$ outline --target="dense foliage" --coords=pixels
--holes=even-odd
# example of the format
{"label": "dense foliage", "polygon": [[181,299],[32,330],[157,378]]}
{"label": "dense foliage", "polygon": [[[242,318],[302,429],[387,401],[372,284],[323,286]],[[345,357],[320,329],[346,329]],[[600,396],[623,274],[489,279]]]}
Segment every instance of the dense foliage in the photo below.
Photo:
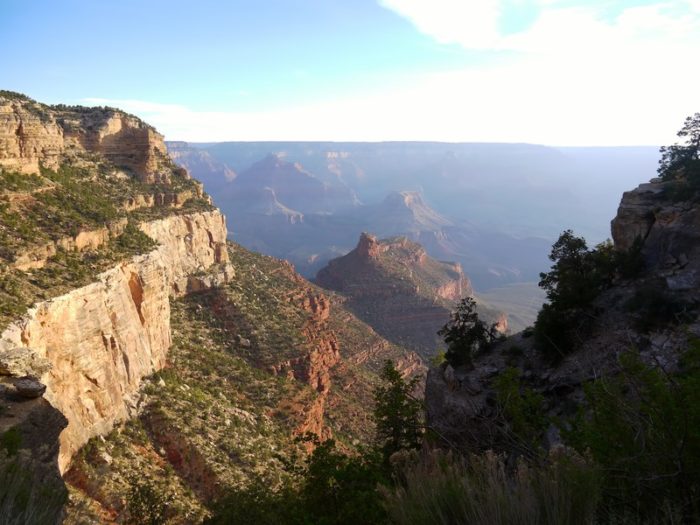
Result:
{"label": "dense foliage", "polygon": [[673,181],[671,195],[680,199],[689,197],[697,193],[700,188],[700,113],[695,113],[694,115],[687,117],[682,128],[676,136],[684,139],[682,143],[660,148],[661,158],[659,164],[658,172],[663,181]]}
{"label": "dense foliage", "polygon": [[578,449],[590,452],[604,474],[602,517],[607,520],[611,516],[631,516],[649,523],[661,523],[671,518],[678,523],[700,523],[700,345],[696,341],[684,355],[678,372],[672,376],[658,366],[652,367],[644,364],[636,353],[631,352],[622,356],[620,374],[610,378],[602,378],[586,386],[587,405],[564,437]]}
{"label": "dense foliage", "polygon": [[387,361],[381,373],[384,384],[377,387],[375,391],[375,408],[374,413],[376,428],[376,436],[377,446],[386,460],[394,453],[404,449],[414,449],[420,446],[422,431],[421,416],[423,404],[412,396],[420,378],[416,377],[406,382],[391,361]]}
{"label": "dense foliage", "polygon": [[584,238],[575,236],[571,230],[565,230],[553,246],[549,257],[553,264],[549,272],[541,273],[539,285],[546,291],[548,302],[542,307],[535,324],[535,334],[538,347],[549,360],[556,362],[569,353],[587,337],[595,314],[592,304],[597,297],[612,284],[615,278],[630,278],[639,275],[643,268],[643,259],[641,255],[642,242],[638,239],[628,251],[615,250],[610,241],[599,244],[593,249],[589,249]]}
{"label": "dense foliage", "polygon": [[486,349],[494,340],[496,336],[495,325],[489,326],[479,318],[476,308],[476,302],[472,297],[462,299],[456,310],[452,314],[450,320],[438,331],[438,335],[442,336],[448,347],[444,357],[453,367],[464,366],[471,367],[473,355],[478,351]]}
{"label": "dense foliage", "polygon": [[545,401],[542,395],[521,384],[521,370],[514,367],[509,367],[497,376],[494,381],[494,385],[496,393],[496,401],[505,422],[508,441],[508,449],[520,455],[533,456],[539,452],[541,440],[549,422],[545,412]]}
{"label": "dense foliage", "polygon": [[603,243],[593,250],[588,248],[585,239],[575,236],[571,230],[565,230],[553,246],[549,257],[553,264],[549,272],[540,274],[540,286],[546,291],[548,302],[542,307],[535,325],[535,335],[538,346],[546,357],[554,362],[569,353],[586,334],[590,323],[590,316],[586,310],[599,293],[609,285],[614,274],[614,262],[611,243]]}

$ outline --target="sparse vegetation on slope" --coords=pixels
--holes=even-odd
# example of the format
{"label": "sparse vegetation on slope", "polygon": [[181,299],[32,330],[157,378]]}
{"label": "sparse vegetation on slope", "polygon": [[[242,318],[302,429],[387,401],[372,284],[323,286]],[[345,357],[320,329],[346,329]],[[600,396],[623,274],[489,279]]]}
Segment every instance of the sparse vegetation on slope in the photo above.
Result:
{"label": "sparse vegetation on slope", "polygon": [[[121,429],[110,434],[104,443],[95,438],[72,468],[68,478],[80,491],[73,495],[77,503],[87,494],[116,516],[127,516],[128,506],[123,497],[135,468],[147,472],[155,487],[170,487],[162,497],[180,499],[182,506],[171,506],[167,513],[168,522],[178,523],[178,515],[204,516],[215,501],[230,491],[255,491],[258,485],[281,492],[293,476],[286,467],[296,456],[303,457],[309,443],[295,441],[295,436],[310,431],[335,436],[339,455],[372,440],[372,391],[380,379],[372,363],[383,355],[395,355],[406,360],[407,351],[391,346],[333,302],[328,313],[313,299],[320,291],[298,276],[287,263],[233,246],[229,253],[237,278],[222,288],[194,294],[172,303],[173,343],[166,368],[152,377],[144,388],[143,411],[135,425],[144,429],[136,433]],[[331,337],[333,325],[346,328],[335,334],[341,347],[341,358],[330,374],[329,392],[319,391],[303,370],[309,365],[305,360],[325,337]],[[377,355],[363,358],[363,342],[370,342]],[[329,326],[309,324],[320,315],[329,315]],[[93,489],[106,477],[115,482],[97,491]],[[113,459],[109,465],[103,464],[103,451]],[[359,359],[353,366],[346,359]]]}
{"label": "sparse vegetation on slope", "polygon": [[6,267],[0,269],[0,328],[25,312],[34,303],[54,297],[95,281],[98,274],[135,255],[146,253],[155,247],[156,243],[133,225],[128,225],[122,233],[97,250],[73,251],[58,249],[57,253],[47,259],[45,265],[41,268],[23,271]]}

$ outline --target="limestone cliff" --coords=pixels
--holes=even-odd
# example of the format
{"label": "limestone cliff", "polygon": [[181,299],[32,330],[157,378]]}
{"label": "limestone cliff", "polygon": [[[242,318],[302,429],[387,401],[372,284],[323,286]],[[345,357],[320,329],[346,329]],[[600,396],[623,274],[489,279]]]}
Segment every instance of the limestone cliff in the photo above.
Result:
{"label": "limestone cliff", "polygon": [[305,450],[294,439],[310,431],[322,438],[333,436],[343,447],[352,448],[355,443],[367,443],[373,436],[372,414],[373,390],[379,380],[377,373],[386,359],[393,359],[405,375],[424,374],[425,370],[418,356],[384,340],[344,307],[342,297],[324,292],[298,275],[289,263],[250,252],[230,242],[228,256],[237,276],[225,285],[195,294],[188,294],[171,303],[172,341],[167,366],[144,383],[139,415],[101,439],[93,439],[74,460],[64,478],[115,522],[123,516],[128,479],[134,474],[164,481],[164,492],[177,495],[170,511],[175,521],[198,522],[194,517],[230,488],[263,476],[272,489],[287,475],[280,460]]}
{"label": "limestone cliff", "polygon": [[[225,244],[227,232],[223,215],[211,205],[199,182],[192,181],[184,169],[176,167],[167,155],[161,134],[138,118],[112,108],[91,108],[45,105],[15,93],[0,91],[0,362],[0,433],[12,427],[20,428],[34,416],[28,398],[41,397],[64,421],[65,430],[53,429],[59,441],[48,448],[55,451],[59,470],[64,470],[78,449],[91,437],[108,433],[114,424],[135,414],[141,379],[164,366],[171,343],[170,300],[191,291],[200,291],[225,283],[233,277]],[[30,444],[36,438],[26,433],[22,441]]]}
{"label": "limestone cliff", "polygon": [[[205,212],[200,214],[176,216],[142,224],[141,228],[161,245],[152,252],[135,257],[100,275],[96,282],[34,306],[23,318],[7,327],[0,337],[0,355],[22,347],[49,363],[50,369],[39,376],[47,387],[45,398],[67,418],[68,426],[61,436],[59,463],[62,470],[68,464],[72,456],[90,437],[108,432],[116,422],[132,415],[141,378],[163,367],[171,343],[169,295],[179,295],[200,284],[194,274],[203,273],[218,264],[222,267],[221,279],[225,280],[231,276],[225,265],[227,258],[225,247],[226,229],[223,216],[217,212]],[[34,370],[26,370],[25,375],[32,375]]]}
{"label": "limestone cliff", "polygon": [[168,159],[162,135],[139,119],[114,108],[88,108],[73,106],[47,106],[20,95],[0,92],[0,166],[18,170],[25,173],[38,172],[40,163],[50,168],[58,168],[62,155],[66,153],[87,152],[101,155],[116,165],[132,170],[144,183],[165,182],[169,177]]}

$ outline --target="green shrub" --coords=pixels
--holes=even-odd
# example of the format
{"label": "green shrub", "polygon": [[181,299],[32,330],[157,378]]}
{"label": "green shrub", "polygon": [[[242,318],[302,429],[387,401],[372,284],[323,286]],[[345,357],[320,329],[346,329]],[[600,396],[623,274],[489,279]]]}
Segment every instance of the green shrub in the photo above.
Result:
{"label": "green shrub", "polygon": [[452,314],[450,320],[438,331],[438,335],[442,337],[447,345],[447,351],[445,355],[446,361],[454,367],[464,366],[471,367],[473,357],[476,353],[487,349],[495,339],[496,335],[495,324],[489,328],[479,317],[476,308],[476,301],[470,297],[462,299],[456,310]]}
{"label": "green shrub", "polygon": [[539,285],[547,292],[548,304],[544,305],[535,324],[535,335],[538,349],[550,360],[556,362],[575,348],[577,343],[576,336],[580,334],[585,335],[590,325],[586,310],[600,293],[610,285],[615,274],[615,255],[610,242],[600,244],[593,250],[588,249],[585,239],[575,236],[571,230],[564,231],[553,246],[549,257],[554,263],[550,272],[540,274],[541,279]]}
{"label": "green shrub", "polygon": [[413,394],[419,381],[418,377],[405,381],[392,362],[387,360],[382,370],[381,379],[385,382],[374,390],[375,405],[374,414],[376,429],[376,441],[386,460],[398,450],[416,448],[420,446],[422,431],[422,423],[421,419],[422,405],[421,401],[414,398]]}
{"label": "green shrub", "polygon": [[541,279],[538,285],[546,291],[548,302],[541,309],[534,327],[534,331],[537,347],[548,360],[555,363],[571,352],[588,336],[595,314],[592,304],[601,293],[610,287],[616,277],[631,278],[638,276],[644,270],[644,261],[642,255],[643,241],[638,238],[628,252],[616,251],[610,241],[599,244],[593,249],[588,249],[585,239],[575,236],[571,230],[564,231],[553,246],[549,257],[554,263],[550,272],[540,274]]}
{"label": "green shrub", "polygon": [[583,308],[560,310],[554,305],[545,303],[539,313],[535,326],[535,340],[537,349],[550,363],[557,363],[576,348],[589,335],[592,319]]}
{"label": "green shrub", "polygon": [[441,365],[446,362],[446,354],[444,351],[438,350],[434,356],[430,359],[430,363],[432,367],[437,367]]}
{"label": "green shrub", "polygon": [[137,225],[130,221],[122,233],[115,239],[114,243],[117,249],[124,252],[138,254],[145,253],[153,249],[158,244],[139,229]]}
{"label": "green shrub", "polygon": [[167,522],[170,507],[173,502],[173,495],[169,493],[168,488],[157,483],[149,479],[133,475],[128,480],[128,488],[126,496],[127,514],[126,523],[136,525],[161,525]]}
{"label": "green shrub", "polygon": [[657,286],[648,285],[636,290],[634,296],[625,304],[626,308],[636,316],[635,325],[638,330],[648,332],[672,324],[676,324],[692,320],[692,315],[690,314],[691,306],[670,296],[667,292]]}
{"label": "green shrub", "polygon": [[8,430],[0,435],[0,449],[4,449],[10,457],[16,455],[21,447],[22,441],[22,437],[20,431],[15,427]]}
{"label": "green shrub", "polygon": [[694,197],[700,189],[700,113],[696,113],[686,118],[683,128],[678,132],[677,136],[684,139],[683,143],[660,148],[661,156],[658,170],[659,176],[665,181],[672,183],[668,194],[673,200],[684,200]]}
{"label": "green shrub", "polygon": [[621,356],[621,371],[617,377],[598,379],[585,387],[587,406],[564,434],[565,438],[580,451],[590,451],[594,459],[602,466],[604,474],[604,506],[600,509],[605,520],[612,516],[632,516],[636,522],[659,523],[676,515],[681,516],[677,523],[700,523],[700,345],[696,342],[684,355],[680,365],[680,371],[672,377],[659,368],[645,365],[636,353],[630,352]]}
{"label": "green shrub", "polygon": [[24,191],[26,192],[43,186],[44,182],[41,177],[40,177],[35,174],[27,174],[6,170],[0,167],[0,191],[4,191],[17,192]]}
{"label": "green shrub", "polygon": [[531,389],[521,385],[521,371],[513,367],[509,367],[497,376],[493,383],[496,393],[496,401],[508,425],[509,440],[518,452],[533,456],[540,447],[541,441],[548,424],[548,419],[545,413],[544,397]]}

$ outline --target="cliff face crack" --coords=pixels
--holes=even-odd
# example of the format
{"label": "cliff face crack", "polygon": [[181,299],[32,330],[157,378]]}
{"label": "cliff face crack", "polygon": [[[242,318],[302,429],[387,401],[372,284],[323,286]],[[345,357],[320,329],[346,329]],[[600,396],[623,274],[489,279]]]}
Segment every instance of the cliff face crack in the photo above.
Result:
{"label": "cliff face crack", "polygon": [[23,125],[20,121],[19,127],[18,125],[16,132],[18,142],[18,146],[20,158],[25,156],[25,143]]}
{"label": "cliff face crack", "polygon": [[146,321],[142,312],[143,294],[143,284],[141,279],[139,275],[135,273],[132,273],[129,282],[129,287],[131,294],[132,299],[140,319],[142,325],[145,325]]}
{"label": "cliff face crack", "polygon": [[648,222],[648,226],[646,230],[642,236],[640,236],[642,242],[646,241],[650,234],[653,228],[657,221],[657,218],[656,213],[652,212],[647,216]]}

